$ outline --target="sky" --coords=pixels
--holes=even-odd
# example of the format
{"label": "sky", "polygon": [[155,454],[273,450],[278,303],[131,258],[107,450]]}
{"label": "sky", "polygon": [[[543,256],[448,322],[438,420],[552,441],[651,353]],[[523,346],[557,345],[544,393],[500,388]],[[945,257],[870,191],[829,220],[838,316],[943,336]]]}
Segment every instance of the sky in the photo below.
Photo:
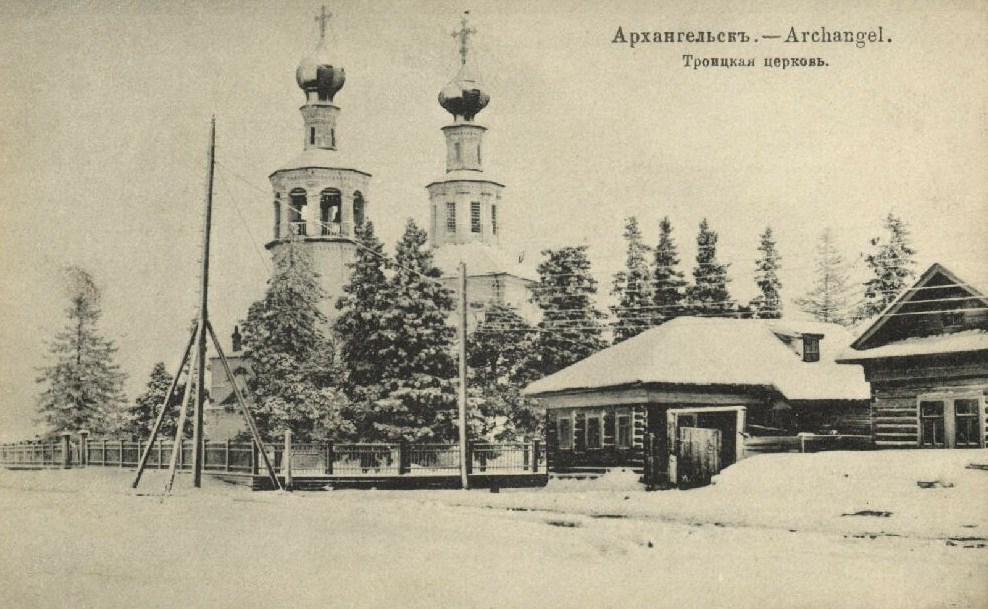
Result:
{"label": "sky", "polygon": [[[791,301],[811,285],[815,242],[823,228],[832,226],[855,274],[864,271],[860,258],[890,210],[910,224],[919,270],[938,260],[967,280],[988,283],[988,63],[988,5],[984,1],[787,3],[764,1],[571,2],[480,0],[467,4],[443,1],[333,2],[329,36],[348,80],[335,101],[343,110],[337,127],[340,153],[349,166],[372,173],[367,212],[391,247],[409,216],[425,226],[428,216],[426,184],[442,176],[446,154],[440,128],[451,121],[435,97],[456,72],[458,56],[452,34],[464,9],[471,10],[478,64],[493,99],[477,120],[487,127],[485,161],[489,175],[507,185],[500,215],[502,247],[536,257],[543,248],[587,244],[606,307],[611,275],[623,264],[623,219],[636,215],[649,242],[656,242],[660,217],[670,216],[688,274],[698,222],[705,217],[720,235],[718,257],[731,264],[732,294],[743,301],[755,295],[752,274],[759,232],[771,225],[783,258],[783,295]],[[45,342],[65,323],[61,268],[74,263],[91,270],[104,290],[102,332],[117,343],[130,399],[140,392],[155,361],[174,367],[196,307],[209,119],[215,114],[218,128],[210,308],[215,327],[225,337],[263,290],[271,261],[263,246],[274,228],[268,175],[301,150],[303,133],[294,68],[317,41],[319,2],[34,1],[14,0],[0,4],[0,110],[0,402],[0,438],[21,438],[34,432],[38,367],[45,364]],[[749,45],[654,44],[631,47],[611,42],[617,30],[744,30],[758,35],[819,28],[869,30],[881,25],[890,42],[865,45],[785,43],[766,39]],[[682,54],[704,57],[822,57],[830,64],[816,69],[687,69]]]}

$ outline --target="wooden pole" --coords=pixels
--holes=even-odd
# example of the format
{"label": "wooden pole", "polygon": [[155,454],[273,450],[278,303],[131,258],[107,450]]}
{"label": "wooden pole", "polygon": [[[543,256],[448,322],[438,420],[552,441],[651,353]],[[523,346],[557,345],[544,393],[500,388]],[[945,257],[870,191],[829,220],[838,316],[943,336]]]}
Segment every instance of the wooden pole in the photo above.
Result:
{"label": "wooden pole", "polygon": [[[204,331],[199,335],[196,376],[197,388],[194,411],[193,446],[193,483],[196,488],[201,487],[204,456],[203,444],[204,440],[204,410],[206,395],[205,381],[206,349],[207,339]],[[208,300],[210,239],[215,155],[215,139],[216,123],[214,115],[211,122],[209,155],[202,249],[201,256],[201,279],[199,325],[206,325],[208,318],[207,304]],[[236,381],[230,376],[231,383]]]}
{"label": "wooden pole", "polygon": [[[170,493],[173,485],[177,467],[183,450],[183,436],[185,421],[187,417],[187,405],[190,397],[192,382],[192,362],[190,362],[189,373],[183,393],[182,399],[179,405],[179,414],[169,467],[169,471],[164,490],[165,494]],[[197,332],[196,341],[200,340],[198,335],[205,332],[205,328],[201,325],[197,325]]]}
{"label": "wooden pole", "polygon": [[[181,357],[174,377],[159,411],[148,441],[140,460],[132,487],[136,489],[139,484],[148,460],[150,452],[156,440],[163,422],[164,417],[169,406],[173,395],[179,381],[179,378],[188,358],[193,344],[196,338],[198,324],[193,329]],[[160,442],[159,444],[159,459],[158,468],[162,466],[160,455]]]}
{"label": "wooden pole", "polygon": [[466,400],[467,391],[466,387],[467,371],[466,355],[467,351],[467,272],[465,263],[461,262],[459,266],[460,275],[459,280],[460,311],[459,326],[459,386],[458,390],[459,438],[460,467],[461,485],[463,489],[469,489],[468,472],[467,431]]}
{"label": "wooden pole", "polygon": [[223,351],[220,343],[211,324],[207,321],[206,326],[225,373],[230,381],[235,395],[256,446],[265,464],[269,476],[275,489],[282,490],[282,487],[264,448],[262,440],[253,417],[242,394]]}
{"label": "wooden pole", "polygon": [[285,483],[285,489],[290,491],[293,490],[292,455],[292,451],[293,435],[291,429],[286,429],[284,433],[284,446],[281,469]]}

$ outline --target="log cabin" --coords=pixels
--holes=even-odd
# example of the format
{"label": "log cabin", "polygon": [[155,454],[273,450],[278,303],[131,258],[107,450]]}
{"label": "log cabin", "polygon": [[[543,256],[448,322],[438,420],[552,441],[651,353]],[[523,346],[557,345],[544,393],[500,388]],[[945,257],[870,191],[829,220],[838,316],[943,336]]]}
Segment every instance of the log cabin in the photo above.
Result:
{"label": "log cabin", "polygon": [[677,431],[669,425],[721,429],[720,464],[725,467],[744,455],[745,444],[756,436],[795,437],[800,432],[851,434],[869,434],[868,387],[861,368],[835,364],[835,357],[849,345],[851,337],[843,327],[831,324],[777,320],[681,317],[646,331],[529,385],[523,393],[538,399],[547,410],[546,439],[550,467],[557,473],[597,472],[611,468],[641,468],[646,434],[653,434],[662,445],[655,452],[668,455]]}
{"label": "log cabin", "polygon": [[877,447],[896,448],[970,448],[986,446],[986,420],[985,403],[988,392],[988,297],[981,291],[940,264],[934,264],[878,316],[837,360],[841,363],[863,366],[872,394],[871,416],[874,441]]}

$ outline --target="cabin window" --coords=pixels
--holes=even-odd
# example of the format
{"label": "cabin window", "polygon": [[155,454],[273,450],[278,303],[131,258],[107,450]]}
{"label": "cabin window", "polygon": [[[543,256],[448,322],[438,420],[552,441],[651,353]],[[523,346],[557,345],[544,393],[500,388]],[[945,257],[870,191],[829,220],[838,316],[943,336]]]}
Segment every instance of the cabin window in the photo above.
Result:
{"label": "cabin window", "polygon": [[491,212],[492,232],[495,236],[498,230],[497,217],[497,207],[494,203],[491,206]]}
{"label": "cabin window", "polygon": [[818,362],[820,359],[820,337],[813,335],[803,335],[803,362]]}
{"label": "cabin window", "polygon": [[475,202],[471,202],[471,232],[476,233],[481,233],[481,207],[480,202],[473,201]]}
{"label": "cabin window", "polygon": [[980,446],[979,429],[979,410],[980,404],[978,399],[966,398],[954,400],[955,426],[955,447],[970,447],[975,448]]}
{"label": "cabin window", "polygon": [[977,448],[983,445],[983,423],[981,413],[983,406],[982,398],[977,394],[964,396],[942,395],[921,396],[919,402],[920,443],[921,447],[938,448]]}
{"label": "cabin window", "polygon": [[447,202],[446,207],[446,225],[447,233],[456,233],[456,207],[454,202]]}
{"label": "cabin window", "polygon": [[922,433],[921,442],[923,446],[929,447],[940,448],[946,446],[945,437],[944,401],[920,401],[920,408],[921,432]]}
{"label": "cabin window", "polygon": [[573,432],[572,419],[568,416],[560,416],[557,420],[557,438],[559,449],[572,449],[573,445]]}
{"label": "cabin window", "polygon": [[603,424],[601,415],[589,415],[586,420],[587,427],[586,434],[586,447],[589,449],[600,449],[602,446]]}
{"label": "cabin window", "polygon": [[617,415],[616,444],[617,448],[630,448],[632,444],[632,418],[630,414],[621,414]]}

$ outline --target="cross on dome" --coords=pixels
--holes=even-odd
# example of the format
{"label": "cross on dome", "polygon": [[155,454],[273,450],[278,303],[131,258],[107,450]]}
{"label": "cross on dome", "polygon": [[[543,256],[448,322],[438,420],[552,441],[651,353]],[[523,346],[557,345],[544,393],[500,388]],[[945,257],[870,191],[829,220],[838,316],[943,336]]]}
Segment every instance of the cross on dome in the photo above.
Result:
{"label": "cross on dome", "polygon": [[321,8],[320,14],[315,17],[315,21],[319,23],[320,31],[320,40],[325,39],[326,27],[328,22],[333,15],[329,10],[328,12],[324,4]]}
{"label": "cross on dome", "polygon": [[460,43],[461,64],[464,64],[469,50],[470,40],[471,35],[478,32],[475,28],[468,27],[468,21],[469,11],[464,11],[463,17],[461,19],[461,30],[452,33],[452,38],[458,38]]}

